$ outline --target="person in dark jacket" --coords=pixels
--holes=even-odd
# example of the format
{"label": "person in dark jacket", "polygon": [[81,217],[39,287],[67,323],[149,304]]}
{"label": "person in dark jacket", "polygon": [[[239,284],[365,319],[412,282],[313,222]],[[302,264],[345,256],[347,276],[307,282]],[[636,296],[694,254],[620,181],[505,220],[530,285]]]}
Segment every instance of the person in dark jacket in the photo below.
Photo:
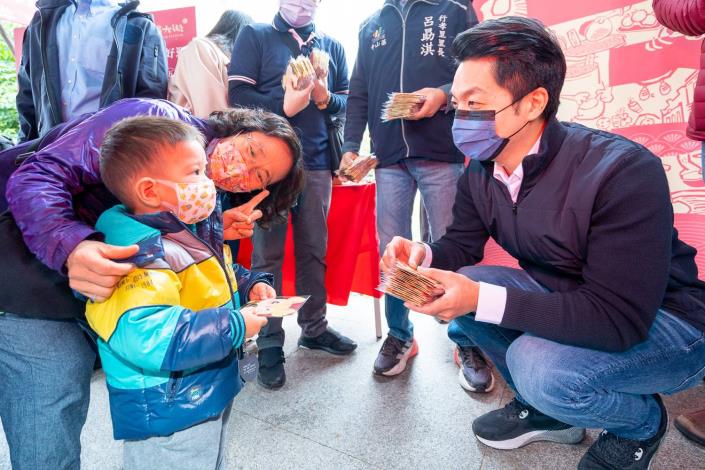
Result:
{"label": "person in dark jacket", "polygon": [[[578,469],[648,469],[667,430],[668,417],[659,393],[672,394],[698,384],[705,374],[705,282],[699,281],[694,249],[680,240],[673,226],[673,212],[666,175],[660,159],[642,146],[616,135],[555,119],[567,63],[556,38],[534,19],[507,17],[482,23],[457,37],[453,50],[460,64],[451,90],[457,113],[453,128],[454,142],[472,161],[459,181],[451,225],[443,238],[427,246],[397,236],[386,249],[381,268],[386,271],[396,258],[422,267],[418,270],[442,283],[443,293],[433,301],[414,310],[450,321],[489,356],[517,396],[507,406],[475,419],[472,429],[479,441],[494,448],[513,449],[540,440],[578,444],[588,428],[605,428],[580,461]],[[480,261],[489,236],[519,261],[521,269],[475,265]]]}
{"label": "person in dark jacket", "polygon": [[[699,36],[705,33],[705,0],[653,0],[653,8],[659,22],[670,29],[689,36]],[[701,168],[705,168],[705,67],[705,43],[704,41],[700,61],[701,66],[694,93],[694,101],[687,129],[687,135],[692,139],[702,142]],[[675,425],[688,439],[705,446],[705,408],[678,416],[675,421]]]}
{"label": "person in dark jacket", "polygon": [[[430,224],[430,240],[439,240],[452,220],[451,209],[457,181],[463,170],[464,155],[452,144],[451,130],[453,114],[449,106],[449,90],[456,67],[450,55],[450,47],[455,36],[478,22],[471,1],[427,0],[386,0],[382,8],[366,20],[360,29],[358,54],[351,79],[341,168],[350,164],[358,155],[365,127],[369,126],[372,148],[379,162],[375,175],[377,188],[377,225],[381,248],[387,245],[394,235],[402,234],[410,238],[413,203],[418,189]],[[389,331],[372,369],[376,375],[394,376],[403,373],[409,360],[417,354],[418,349],[408,311],[400,300],[385,295],[385,313]],[[487,392],[493,388],[493,377],[485,359],[473,344],[454,334],[462,366],[459,376],[462,387],[470,391]],[[423,106],[409,119],[384,122],[381,113],[389,94],[395,92],[411,92],[426,96]]]}
{"label": "person in dark jacket", "polygon": [[[99,170],[99,150],[108,129],[125,118],[136,116],[159,116],[179,120],[195,127],[204,135],[206,142],[229,139],[237,134],[243,156],[252,145],[253,158],[245,158],[247,174],[267,174],[271,176],[256,188],[266,186],[271,194],[254,211],[246,210],[251,193],[238,193],[233,202],[237,207],[223,213],[224,221],[215,227],[210,219],[198,224],[196,231],[200,238],[217,242],[207,234],[220,233],[226,240],[252,236],[252,220],[268,221],[294,203],[303,185],[300,142],[291,126],[279,116],[259,110],[230,110],[214,114],[207,120],[198,119],[166,100],[133,98],[122,100],[58,132],[51,132],[55,140],[42,139],[40,146],[13,174],[7,186],[7,197],[12,215],[7,213],[0,217],[0,244],[4,249],[0,286],[13,286],[0,291],[0,412],[9,445],[13,469],[78,468],[80,463],[80,435],[87,413],[91,374],[96,356],[76,321],[84,319],[85,305],[73,296],[69,287],[98,303],[109,298],[119,281],[133,270],[133,264],[117,262],[135,255],[139,246],[115,246],[103,243],[103,237],[95,228],[95,222],[103,212],[116,204],[117,200],[102,183]],[[289,152],[294,159],[281,158]]]}
{"label": "person in dark jacket", "polygon": [[118,5],[117,0],[38,0],[38,9],[25,32],[18,76],[18,93],[16,99],[20,128],[18,141],[22,142],[41,137],[53,127],[85,113],[94,112],[124,97],[166,98],[168,75],[165,45],[159,30],[149,14],[138,12],[139,0]]}
{"label": "person in dark jacket", "polygon": [[[286,118],[296,128],[303,145],[306,186],[298,203],[291,213],[294,241],[297,291],[311,296],[296,317],[302,331],[298,345],[310,349],[320,349],[332,354],[347,355],[356,350],[357,344],[330,327],[326,318],[327,293],[325,284],[327,240],[327,218],[332,191],[332,149],[330,145],[328,126],[331,118],[345,111],[348,89],[348,73],[344,49],[338,41],[317,29],[313,20],[321,0],[279,0],[280,7],[271,24],[248,25],[241,30],[234,46],[229,71],[229,103],[234,106],[261,107]],[[286,382],[283,348],[285,336],[281,319],[272,318],[258,336],[259,360],[258,383],[268,389],[280,389]],[[284,213],[282,222],[265,229],[255,227],[252,269],[274,273],[276,291],[281,292],[283,263],[288,214]],[[310,57],[317,48],[330,56],[327,76],[318,78],[299,91],[290,78],[287,69],[290,60],[301,55]]]}

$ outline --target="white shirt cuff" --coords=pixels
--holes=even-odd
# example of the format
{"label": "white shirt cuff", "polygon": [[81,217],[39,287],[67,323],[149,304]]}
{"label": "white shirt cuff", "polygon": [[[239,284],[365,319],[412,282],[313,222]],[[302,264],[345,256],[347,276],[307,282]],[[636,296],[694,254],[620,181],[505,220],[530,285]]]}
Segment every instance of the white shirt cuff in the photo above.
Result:
{"label": "white shirt cuff", "polygon": [[505,287],[498,286],[481,282],[479,288],[478,304],[475,316],[475,320],[499,325],[502,321],[506,307],[507,291]]}
{"label": "white shirt cuff", "polygon": [[427,243],[422,243],[422,246],[423,244],[425,250],[425,254],[424,259],[420,266],[421,267],[425,268],[429,268],[431,266],[432,262],[432,251],[430,245],[426,244]]}

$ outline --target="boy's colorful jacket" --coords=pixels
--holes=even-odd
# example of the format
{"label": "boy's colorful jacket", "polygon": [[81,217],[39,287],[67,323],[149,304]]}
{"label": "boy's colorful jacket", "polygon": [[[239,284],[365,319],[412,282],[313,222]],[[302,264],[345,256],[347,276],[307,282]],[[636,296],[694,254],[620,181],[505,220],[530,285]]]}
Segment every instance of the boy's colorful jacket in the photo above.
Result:
{"label": "boy's colorful jacket", "polygon": [[233,266],[230,252],[216,232],[201,229],[219,225],[220,210],[192,228],[180,222],[173,214],[166,212],[139,216],[130,214],[124,206],[117,206],[102,214],[95,227],[105,235],[106,243],[124,246],[138,243],[140,251],[132,260],[138,267],[120,282],[112,296],[103,303],[87,303],[86,318],[99,337],[98,346],[107,381],[115,439],[141,439],[154,436],[166,436],[217,416],[225,409],[242,387],[242,380],[239,374],[237,352],[245,338],[245,325],[238,308],[247,300],[251,286],[258,282],[272,283],[272,275],[251,272],[237,265]]}

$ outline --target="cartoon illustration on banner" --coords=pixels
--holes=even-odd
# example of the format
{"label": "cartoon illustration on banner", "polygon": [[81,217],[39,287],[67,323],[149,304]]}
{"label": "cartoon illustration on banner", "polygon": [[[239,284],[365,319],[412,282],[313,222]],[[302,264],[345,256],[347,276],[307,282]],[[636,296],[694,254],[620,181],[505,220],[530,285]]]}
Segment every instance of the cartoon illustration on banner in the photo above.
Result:
{"label": "cartoon illustration on banner", "polygon": [[[669,180],[676,218],[676,224],[683,238],[699,248],[705,248],[705,234],[701,227],[705,222],[705,191],[700,160],[701,144],[686,137],[686,125],[691,109],[702,39],[688,38],[659,24],[653,11],[651,1],[617,0],[592,0],[588,2],[568,2],[559,8],[553,0],[475,0],[475,5],[484,20],[508,15],[530,16],[542,20],[558,37],[566,56],[568,69],[558,117],[562,120],[576,122],[591,127],[621,134],[644,145],[661,158]],[[705,252],[697,257],[700,265],[705,265]]]}

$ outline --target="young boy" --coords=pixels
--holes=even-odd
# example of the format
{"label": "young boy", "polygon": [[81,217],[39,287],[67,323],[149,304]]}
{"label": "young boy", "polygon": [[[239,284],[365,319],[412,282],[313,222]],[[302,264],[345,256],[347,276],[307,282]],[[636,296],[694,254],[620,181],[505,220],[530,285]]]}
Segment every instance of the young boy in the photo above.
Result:
{"label": "young boy", "polygon": [[124,467],[128,468],[221,468],[225,430],[232,400],[242,387],[238,365],[244,339],[258,333],[267,320],[240,312],[239,307],[247,301],[275,297],[271,275],[250,272],[239,266],[233,266],[230,252],[223,242],[222,214],[213,182],[205,176],[206,162],[203,138],[196,129],[182,122],[158,117],[136,117],[123,120],[108,131],[101,147],[100,173],[105,186],[123,203],[101,214],[96,226],[110,245],[139,245],[139,253],[129,260],[136,266],[133,272],[120,281],[111,297],[103,303],[88,302],[86,319],[99,337],[98,348],[106,375],[115,439],[124,439]]}

